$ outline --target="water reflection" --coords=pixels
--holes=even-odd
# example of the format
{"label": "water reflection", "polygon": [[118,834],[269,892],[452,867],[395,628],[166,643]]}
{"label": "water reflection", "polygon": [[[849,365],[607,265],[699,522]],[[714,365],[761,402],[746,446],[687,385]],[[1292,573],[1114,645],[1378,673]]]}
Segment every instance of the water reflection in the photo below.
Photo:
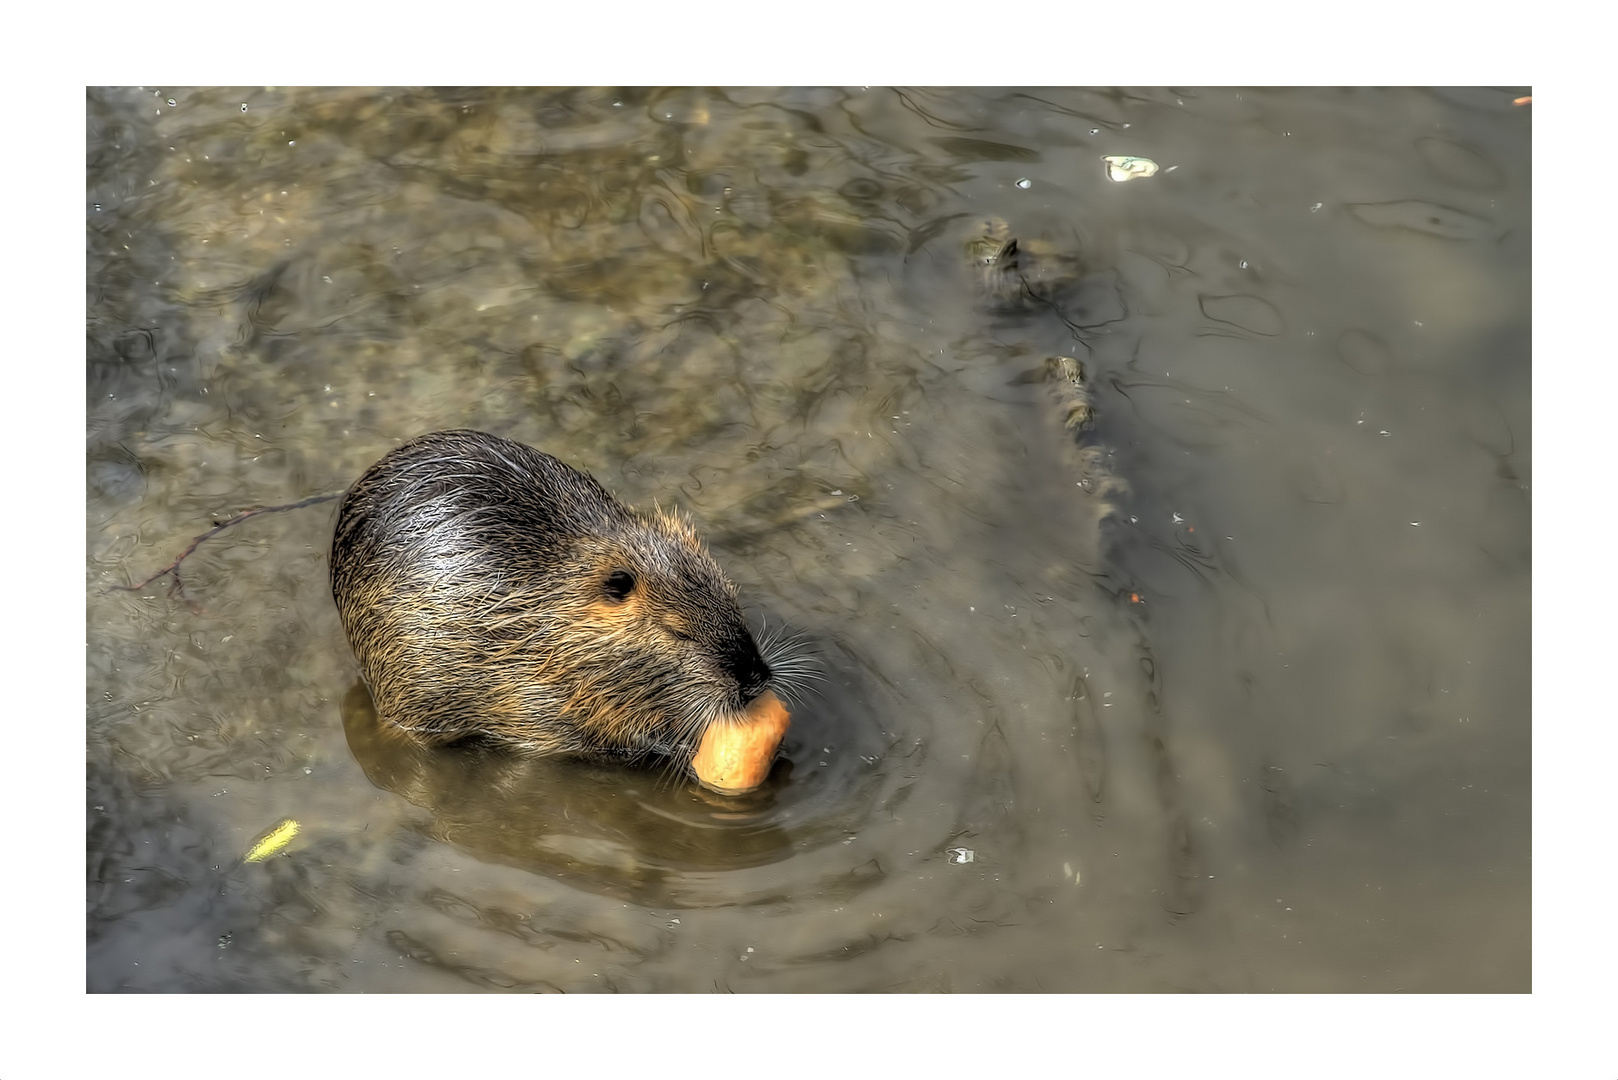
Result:
{"label": "water reflection", "polygon": [[[564,879],[581,879],[586,887],[670,903],[666,881],[673,872],[725,870],[765,865],[789,857],[795,849],[826,841],[827,829],[813,820],[818,804],[836,805],[838,817],[859,813],[864,759],[852,750],[870,741],[857,734],[841,739],[833,731],[862,732],[871,729],[870,717],[828,717],[827,700],[850,702],[845,692],[817,698],[813,709],[799,709],[784,753],[759,790],[739,797],[709,794],[683,776],[662,771],[523,758],[495,749],[469,748],[429,749],[404,741],[381,727],[366,689],[358,683],[343,697],[342,716],[349,747],[370,782],[432,813],[431,834],[480,855]],[[836,765],[810,779],[793,779],[816,758],[822,771],[830,764]],[[840,753],[810,743],[838,742]]]}

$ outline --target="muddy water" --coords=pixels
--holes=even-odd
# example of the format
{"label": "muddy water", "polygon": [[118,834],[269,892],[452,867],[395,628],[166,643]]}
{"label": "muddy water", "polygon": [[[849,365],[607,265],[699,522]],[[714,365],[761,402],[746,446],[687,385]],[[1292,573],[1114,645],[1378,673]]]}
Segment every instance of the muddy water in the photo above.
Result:
{"label": "muddy water", "polygon": [[[88,94],[87,765],[88,987],[93,991],[987,991],[1527,991],[1529,968],[1529,114],[1505,91],[440,91],[183,90],[93,90]],[[412,434],[462,425],[521,439],[593,472],[628,503],[678,503],[701,524],[757,625],[790,629],[825,677],[796,707],[784,759],[756,796],[720,800],[661,775],[453,751],[413,752],[382,740],[328,596],[326,555],[334,503],[253,518],[204,544],[170,577],[125,593],[231,514],[338,490]],[[997,296],[972,258],[989,219],[1017,238],[1028,289]],[[1053,354],[1085,365],[1095,424],[1076,439],[1040,371]],[[1158,174],[1116,184],[1101,157],[1153,158]],[[255,842],[288,819],[298,833],[272,858],[245,861]]]}

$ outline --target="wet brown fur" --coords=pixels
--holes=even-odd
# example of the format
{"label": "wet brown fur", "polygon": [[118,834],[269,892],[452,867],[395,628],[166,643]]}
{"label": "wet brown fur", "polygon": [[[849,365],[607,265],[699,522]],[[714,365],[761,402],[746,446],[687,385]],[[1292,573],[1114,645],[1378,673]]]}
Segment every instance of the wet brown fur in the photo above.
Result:
{"label": "wet brown fur", "polygon": [[424,744],[445,744],[477,736],[525,753],[611,759],[667,758],[688,762],[707,724],[735,720],[774,680],[746,625],[730,583],[686,521],[662,510],[643,515],[621,505],[592,477],[530,447],[483,432],[459,430],[426,434],[388,453],[362,475],[341,502],[332,548],[332,589],[343,625],[383,723]]}

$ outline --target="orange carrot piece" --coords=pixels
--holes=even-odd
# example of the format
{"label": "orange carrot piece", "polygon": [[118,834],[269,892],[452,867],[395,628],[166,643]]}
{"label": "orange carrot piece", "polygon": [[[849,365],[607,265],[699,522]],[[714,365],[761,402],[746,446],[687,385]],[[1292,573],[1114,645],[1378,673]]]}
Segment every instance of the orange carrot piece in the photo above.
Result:
{"label": "orange carrot piece", "polygon": [[705,732],[692,763],[698,780],[707,788],[725,794],[741,794],[758,788],[768,773],[776,751],[790,723],[790,714],[773,692],[767,691],[750,705],[744,719],[727,723],[712,723]]}

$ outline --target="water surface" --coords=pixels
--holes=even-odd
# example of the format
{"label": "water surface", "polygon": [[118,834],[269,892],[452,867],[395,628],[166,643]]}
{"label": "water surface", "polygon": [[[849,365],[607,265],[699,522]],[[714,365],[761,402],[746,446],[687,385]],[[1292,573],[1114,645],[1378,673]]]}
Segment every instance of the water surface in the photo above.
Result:
{"label": "water surface", "polygon": [[[93,991],[1254,991],[1529,990],[1530,119],[1509,90],[429,91],[145,88],[88,93],[87,726],[88,988]],[[423,431],[465,425],[523,440],[592,472],[630,504],[677,503],[698,521],[758,625],[790,627],[826,676],[796,709],[783,760],[759,795],[727,801],[653,774],[382,743],[328,594],[326,554],[335,503],[250,519],[205,544],[169,579],[124,593],[232,513],[341,490],[384,451]],[[1032,304],[987,298],[970,253],[991,221],[1055,277]],[[1054,354],[1086,365],[1096,423],[1077,445],[1039,372]],[[1156,176],[1115,184],[1100,158],[1125,153],[1157,161]],[[288,818],[300,831],[280,855],[244,863],[255,841]]]}

